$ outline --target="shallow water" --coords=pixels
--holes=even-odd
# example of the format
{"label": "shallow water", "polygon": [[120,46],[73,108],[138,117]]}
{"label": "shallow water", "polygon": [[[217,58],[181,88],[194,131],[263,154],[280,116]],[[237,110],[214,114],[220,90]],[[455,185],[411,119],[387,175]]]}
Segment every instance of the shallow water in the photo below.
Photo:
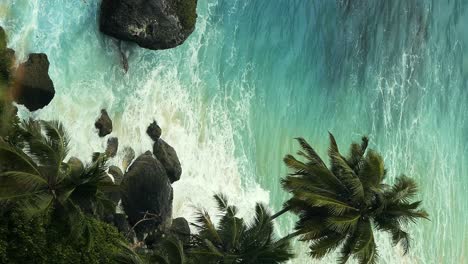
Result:
{"label": "shallow water", "polygon": [[[31,115],[45,119],[58,119],[64,122],[73,138],[71,155],[89,159],[93,151],[104,150],[106,141],[97,137],[92,124],[102,108],[107,108],[115,123],[114,136],[118,136],[121,146],[130,145],[139,153],[151,149],[151,142],[144,132],[152,119],[157,119],[163,130],[163,136],[178,152],[183,168],[182,180],[174,184],[175,197],[174,206],[176,216],[191,217],[194,206],[214,207],[210,193],[224,191],[241,209],[241,215],[249,215],[256,201],[267,202],[276,211],[288,196],[280,190],[279,179],[287,173],[281,157],[298,149],[293,137],[304,136],[322,155],[326,154],[328,130],[334,133],[342,149],[365,133],[371,137],[371,147],[382,153],[389,171],[389,181],[402,172],[415,178],[422,188],[420,196],[432,219],[411,227],[413,242],[409,255],[402,256],[400,247],[392,247],[386,234],[377,236],[381,263],[466,263],[468,200],[468,36],[466,32],[468,21],[467,2],[462,0],[432,1],[405,0],[383,1],[239,1],[213,0],[199,1],[197,28],[185,44],[173,50],[149,51],[127,43],[124,48],[129,57],[129,72],[125,75],[120,64],[117,42],[99,33],[97,23],[98,1],[22,0],[3,0],[0,4],[0,23],[10,35],[10,45],[23,60],[29,52],[47,52],[51,65],[49,71],[56,87],[56,96],[50,106]],[[282,216],[277,229],[284,235],[294,222],[294,217]],[[309,263],[304,245],[295,246],[299,255],[292,263]],[[330,263],[335,257],[331,256],[316,263]],[[22,117],[30,114],[22,108]],[[119,164],[121,156],[112,162]]]}

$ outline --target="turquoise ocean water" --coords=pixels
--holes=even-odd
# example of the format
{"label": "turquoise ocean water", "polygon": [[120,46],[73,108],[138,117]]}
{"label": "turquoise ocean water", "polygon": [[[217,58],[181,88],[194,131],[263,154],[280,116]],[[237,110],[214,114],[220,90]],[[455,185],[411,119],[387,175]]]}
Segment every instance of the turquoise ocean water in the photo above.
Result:
{"label": "turquoise ocean water", "polygon": [[[404,257],[400,247],[392,248],[387,235],[378,235],[381,263],[468,263],[468,33],[468,2],[464,0],[368,0],[364,1],[304,0],[275,1],[261,0],[199,0],[197,28],[185,44],[175,49],[163,51],[149,51],[130,44],[122,45],[129,58],[129,71],[125,75],[120,64],[117,42],[98,33],[98,0],[0,0],[0,24],[9,32],[10,44],[22,61],[31,52],[47,52],[51,65],[49,71],[56,87],[56,95],[49,107],[32,114],[21,108],[20,115],[62,120],[73,138],[71,155],[89,159],[91,152],[105,149],[106,140],[97,137],[93,125],[101,108],[107,108],[116,123],[113,135],[118,136],[121,146],[130,145],[139,153],[151,149],[150,139],[145,135],[146,127],[153,118],[161,124],[164,138],[177,149],[183,168],[182,180],[175,184],[174,215],[191,218],[194,206],[214,207],[210,194],[223,190],[241,209],[241,215],[249,217],[256,201],[268,202],[274,212],[288,196],[280,190],[279,179],[287,173],[281,157],[298,149],[293,137],[304,136],[322,155],[326,155],[328,131],[334,133],[342,149],[365,133],[371,137],[371,147],[383,153],[389,172],[389,181],[402,172],[414,177],[422,188],[420,196],[432,219],[412,227],[412,250]],[[297,257],[292,263],[333,263],[334,255],[318,262],[309,260],[304,245],[296,244]],[[278,225],[278,233],[283,236],[292,225],[295,217],[283,216]],[[120,164],[120,156],[111,162]]]}

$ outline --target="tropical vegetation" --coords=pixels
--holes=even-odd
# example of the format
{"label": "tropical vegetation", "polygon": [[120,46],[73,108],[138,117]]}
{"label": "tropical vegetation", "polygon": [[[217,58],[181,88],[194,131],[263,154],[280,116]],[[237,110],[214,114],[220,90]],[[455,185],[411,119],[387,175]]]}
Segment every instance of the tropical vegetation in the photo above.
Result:
{"label": "tropical vegetation", "polygon": [[353,143],[350,148],[349,156],[345,157],[340,153],[334,136],[330,133],[330,146],[328,152],[331,166],[327,167],[314,149],[303,138],[297,138],[303,150],[297,154],[304,157],[306,161],[301,161],[288,154],[284,159],[286,165],[295,170],[282,180],[282,187],[293,195],[285,204],[282,212],[291,211],[299,216],[296,227],[300,240],[310,242],[310,256],[319,259],[336,249],[340,248],[338,263],[345,263],[351,256],[355,256],[360,263],[376,263],[378,258],[377,245],[374,235],[374,230],[389,232],[394,245],[401,243],[405,253],[409,251],[410,235],[404,228],[409,223],[414,222],[419,218],[427,218],[429,214],[420,209],[421,201],[411,202],[412,198],[417,194],[417,186],[415,181],[403,175],[396,178],[395,183],[391,186],[383,183],[386,176],[383,159],[379,154],[371,150],[367,150],[368,139],[363,136],[361,144]]}
{"label": "tropical vegetation", "polygon": [[197,263],[283,263],[294,256],[290,248],[289,240],[278,240],[274,238],[274,229],[270,214],[264,205],[257,203],[255,207],[255,217],[253,223],[248,224],[241,218],[236,217],[238,209],[234,205],[229,205],[225,196],[220,194],[213,196],[217,202],[221,217],[218,226],[215,226],[211,219],[209,214],[204,210],[197,211],[197,220],[193,225],[197,228],[199,232],[193,236],[191,246],[188,255]]}
{"label": "tropical vegetation", "polygon": [[29,120],[20,123],[17,132],[21,134],[20,140],[13,143],[0,138],[0,168],[4,168],[0,175],[0,201],[7,204],[12,203],[22,209],[25,215],[31,216],[51,209],[56,217],[66,219],[72,238],[84,233],[90,234],[88,221],[83,221],[84,212],[94,215],[103,215],[106,209],[111,213],[114,209],[115,205],[104,196],[103,189],[113,186],[106,172],[106,157],[102,154],[95,154],[92,162],[85,166],[77,159],[71,159],[68,163],[63,161],[68,153],[68,137],[62,125],[57,122],[50,122]]}
{"label": "tropical vegetation", "polygon": [[[0,32],[0,263],[150,263],[169,264],[262,263],[266,264],[283,263],[294,257],[289,243],[296,237],[309,244],[311,257],[319,259],[336,250],[340,252],[337,263],[345,263],[353,256],[360,263],[375,263],[379,260],[374,231],[389,232],[394,245],[400,244],[406,254],[411,244],[407,225],[421,218],[428,219],[428,214],[420,208],[422,201],[412,201],[418,191],[415,181],[404,175],[395,177],[391,186],[385,183],[387,174],[382,157],[376,151],[368,150],[369,140],[364,136],[361,143],[352,143],[347,157],[341,154],[334,136],[330,133],[330,145],[328,153],[330,165],[326,165],[314,149],[302,138],[297,139],[302,149],[298,154],[302,159],[287,154],[283,162],[294,171],[281,180],[282,189],[292,194],[280,211],[272,216],[264,205],[256,203],[254,220],[250,221],[238,217],[238,209],[229,203],[224,195],[218,194],[214,196],[218,206],[220,220],[216,224],[204,209],[198,209],[193,225],[197,232],[186,239],[175,233],[158,234],[157,239],[149,235],[145,241],[129,241],[112,226],[101,221],[114,213],[116,205],[108,199],[106,192],[120,191],[107,174],[107,155],[95,152],[87,164],[76,158],[69,158],[69,137],[62,125],[57,121],[27,120],[20,121],[8,95],[11,72],[12,58],[7,52],[4,31]],[[275,238],[273,220],[289,211],[298,216],[294,231],[282,238]],[[149,244],[149,237],[156,242]],[[184,6],[181,11],[192,8]]]}

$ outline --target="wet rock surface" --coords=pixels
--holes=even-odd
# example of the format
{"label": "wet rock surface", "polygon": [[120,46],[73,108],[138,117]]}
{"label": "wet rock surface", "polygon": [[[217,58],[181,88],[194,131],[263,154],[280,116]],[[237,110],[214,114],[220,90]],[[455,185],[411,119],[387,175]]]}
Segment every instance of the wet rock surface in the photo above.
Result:
{"label": "wet rock surface", "polygon": [[40,53],[34,53],[29,55],[28,60],[25,62],[20,64],[15,73],[13,90],[12,93],[14,99],[17,103],[25,105],[31,112],[42,108],[49,104],[55,95],[55,91],[53,83],[48,74],[49,62],[46,54]]}
{"label": "wet rock surface", "polygon": [[100,29],[103,33],[121,40],[135,42],[140,46],[146,48],[156,50],[173,48],[183,43],[193,31],[195,27],[197,0],[102,0],[100,10]]}

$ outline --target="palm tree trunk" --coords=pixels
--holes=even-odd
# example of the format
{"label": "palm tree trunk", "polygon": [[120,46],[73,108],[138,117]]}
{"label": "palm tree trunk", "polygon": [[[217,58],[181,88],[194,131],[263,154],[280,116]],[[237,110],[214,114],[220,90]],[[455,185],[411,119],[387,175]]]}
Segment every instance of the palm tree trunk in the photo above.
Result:
{"label": "palm tree trunk", "polygon": [[281,210],[270,217],[270,220],[273,220],[278,217],[287,212],[291,209],[291,206],[286,206],[288,207],[285,207]]}

